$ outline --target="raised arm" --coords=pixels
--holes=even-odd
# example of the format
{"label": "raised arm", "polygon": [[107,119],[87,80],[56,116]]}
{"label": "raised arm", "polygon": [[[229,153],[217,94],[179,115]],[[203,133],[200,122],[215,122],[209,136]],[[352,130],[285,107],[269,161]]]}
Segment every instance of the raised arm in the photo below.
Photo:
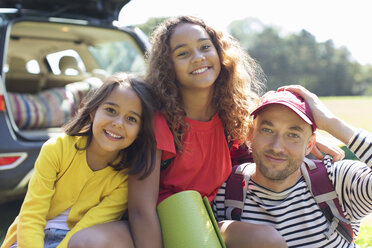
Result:
{"label": "raised arm", "polygon": [[341,119],[333,114],[320,100],[317,96],[309,91],[303,87],[299,85],[291,85],[289,86],[285,86],[278,89],[281,90],[288,90],[297,93],[303,97],[305,101],[309,104],[316,123],[317,127],[327,132],[347,145],[348,142],[355,133],[356,132],[356,128]]}
{"label": "raised arm", "polygon": [[133,238],[134,239],[135,247],[139,248],[143,248],[147,247],[152,248],[162,248],[162,243],[161,230],[156,210],[156,206],[158,197],[160,172],[161,150],[156,151],[155,167],[151,174],[143,180],[139,180],[137,175],[129,176],[129,221]]}

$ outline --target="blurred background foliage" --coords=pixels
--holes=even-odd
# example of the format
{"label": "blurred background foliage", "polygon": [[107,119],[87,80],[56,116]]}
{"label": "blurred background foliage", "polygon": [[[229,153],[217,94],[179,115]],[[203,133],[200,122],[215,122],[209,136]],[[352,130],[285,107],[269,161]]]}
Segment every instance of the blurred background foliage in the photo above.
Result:
{"label": "blurred background foliage", "polygon": [[[305,30],[303,30],[298,33],[283,33],[279,28],[271,26],[266,26],[256,19],[250,18],[233,21],[228,27],[227,32],[237,39],[253,58],[255,58],[262,67],[267,78],[267,90],[272,90],[284,85],[291,84],[298,84],[302,85],[319,96],[341,96],[372,95],[372,65],[363,65],[353,60],[351,55],[346,47],[336,47],[331,39],[324,42],[317,42],[315,36]],[[157,25],[167,17],[162,18],[150,18],[145,24],[135,25],[138,27],[150,37],[152,32]]]}

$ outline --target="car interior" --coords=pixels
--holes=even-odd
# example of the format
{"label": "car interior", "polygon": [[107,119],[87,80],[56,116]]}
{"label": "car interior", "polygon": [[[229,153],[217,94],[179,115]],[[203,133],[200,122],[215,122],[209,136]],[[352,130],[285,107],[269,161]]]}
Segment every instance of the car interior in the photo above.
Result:
{"label": "car interior", "polygon": [[52,136],[60,131],[61,126],[69,120],[75,113],[83,97],[91,90],[100,86],[108,75],[118,71],[122,71],[143,74],[145,69],[144,55],[134,39],[127,33],[113,29],[64,23],[21,21],[13,24],[8,35],[8,47],[6,57],[6,64],[4,68],[6,95],[5,100],[12,113],[10,119],[17,133],[28,139],[38,139]]}

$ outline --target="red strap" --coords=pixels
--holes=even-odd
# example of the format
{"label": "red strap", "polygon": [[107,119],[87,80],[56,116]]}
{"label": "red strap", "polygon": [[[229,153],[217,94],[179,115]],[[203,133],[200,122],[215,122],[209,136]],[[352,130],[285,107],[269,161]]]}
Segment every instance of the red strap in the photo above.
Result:
{"label": "red strap", "polygon": [[225,193],[225,199],[230,200],[243,201],[243,187],[244,175],[239,174],[235,173],[237,168],[238,168],[238,165],[234,165],[231,174],[227,180],[226,184]]}
{"label": "red strap", "polygon": [[[311,183],[311,187],[313,195],[316,196],[331,192],[335,190],[333,185],[330,179],[329,179],[326,167],[322,161],[318,160],[313,160],[316,166],[316,169],[311,169],[306,165],[310,179]],[[347,232],[349,237],[344,237],[350,241],[354,242],[354,234],[351,225],[340,221],[339,223]],[[345,218],[341,206],[337,197],[332,200],[333,201],[341,217]],[[323,213],[325,209],[329,208],[326,202],[317,203],[321,209]]]}
{"label": "red strap", "polygon": [[[320,195],[334,191],[334,187],[330,180],[328,176],[327,170],[322,161],[318,160],[313,160],[313,161],[316,165],[316,169],[309,169],[307,165],[306,167],[311,181],[311,189],[314,196],[316,196]],[[325,207],[324,204],[326,203],[324,203],[319,204],[323,207]],[[336,204],[336,206],[338,205],[340,204]]]}

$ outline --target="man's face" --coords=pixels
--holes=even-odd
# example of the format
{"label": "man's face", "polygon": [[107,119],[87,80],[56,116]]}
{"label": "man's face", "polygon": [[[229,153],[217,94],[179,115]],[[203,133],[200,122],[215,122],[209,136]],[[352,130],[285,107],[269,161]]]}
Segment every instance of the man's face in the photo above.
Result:
{"label": "man's face", "polygon": [[265,186],[275,183],[282,183],[287,181],[290,185],[297,182],[299,169],[305,155],[309,153],[315,140],[315,135],[312,134],[311,126],[301,119],[300,117],[287,107],[278,104],[274,104],[266,107],[259,113],[254,121],[254,128],[252,138],[252,148],[254,161],[257,166],[256,174],[255,178]]}

